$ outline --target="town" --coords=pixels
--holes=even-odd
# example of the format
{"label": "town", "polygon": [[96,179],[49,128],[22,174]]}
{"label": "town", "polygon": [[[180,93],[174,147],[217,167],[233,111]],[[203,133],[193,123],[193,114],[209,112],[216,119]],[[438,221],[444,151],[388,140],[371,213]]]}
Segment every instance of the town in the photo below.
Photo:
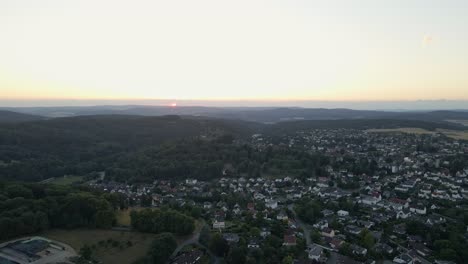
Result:
{"label": "town", "polygon": [[156,180],[151,183],[129,184],[106,180],[104,172],[99,178],[88,183],[92,187],[106,192],[123,194],[128,200],[131,208],[150,208],[166,206],[191,212],[202,225],[188,241],[172,255],[171,263],[199,263],[203,259],[211,259],[216,262],[223,258],[229,259],[231,263],[368,263],[392,262],[402,264],[423,263],[435,263],[442,264],[457,263],[457,255],[462,254],[468,259],[466,251],[468,244],[468,167],[463,155],[468,154],[468,142],[450,138],[442,134],[385,133],[374,131],[347,129],[312,129],[274,138],[260,134],[253,135],[248,143],[259,151],[267,151],[271,146],[279,145],[313,154],[318,153],[325,156],[327,160],[320,174],[314,175],[233,175],[231,166],[226,165],[217,179],[206,181],[196,179],[174,180]]}

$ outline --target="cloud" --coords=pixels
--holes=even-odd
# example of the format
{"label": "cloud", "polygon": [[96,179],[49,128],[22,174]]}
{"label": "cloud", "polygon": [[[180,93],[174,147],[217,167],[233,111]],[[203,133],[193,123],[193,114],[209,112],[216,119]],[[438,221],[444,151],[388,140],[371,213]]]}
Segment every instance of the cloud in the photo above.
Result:
{"label": "cloud", "polygon": [[424,35],[422,41],[422,47],[424,48],[430,45],[433,41],[433,37],[429,35]]}

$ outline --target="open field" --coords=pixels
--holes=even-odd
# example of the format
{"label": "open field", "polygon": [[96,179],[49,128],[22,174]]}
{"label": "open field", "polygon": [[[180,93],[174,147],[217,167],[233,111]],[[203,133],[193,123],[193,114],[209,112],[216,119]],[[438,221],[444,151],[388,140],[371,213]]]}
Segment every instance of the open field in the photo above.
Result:
{"label": "open field", "polygon": [[83,178],[82,176],[65,176],[63,177],[53,178],[52,180],[48,181],[47,182],[47,183],[61,185],[70,185],[72,184],[80,181],[84,179]]}
{"label": "open field", "polygon": [[468,140],[468,131],[458,131],[454,130],[438,129],[435,131],[431,131],[419,128],[397,128],[393,129],[371,129],[365,130],[369,132],[382,133],[389,133],[393,132],[400,133],[421,134],[435,134],[439,133],[443,134],[448,137],[459,140]]}
{"label": "open field", "polygon": [[50,230],[40,235],[45,237],[65,243],[73,247],[78,252],[83,245],[88,245],[95,247],[94,254],[95,258],[105,264],[118,263],[129,264],[144,256],[149,248],[152,241],[156,235],[144,233],[107,230],[89,229],[78,229],[74,230]]}
{"label": "open field", "polygon": [[459,124],[466,126],[468,126],[468,120],[446,120],[446,121]]}
{"label": "open field", "polygon": [[148,208],[133,207],[135,208],[129,208],[125,210],[118,210],[116,214],[117,226],[124,226],[126,227],[131,226],[131,219],[130,215],[131,211],[139,211]]}

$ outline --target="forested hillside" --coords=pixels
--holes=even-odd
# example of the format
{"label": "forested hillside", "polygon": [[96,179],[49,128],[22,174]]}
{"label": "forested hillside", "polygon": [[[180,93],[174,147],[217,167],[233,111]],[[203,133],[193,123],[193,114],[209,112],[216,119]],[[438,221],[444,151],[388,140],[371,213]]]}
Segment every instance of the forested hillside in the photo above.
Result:
{"label": "forested hillside", "polygon": [[0,123],[15,123],[33,121],[46,119],[43,117],[39,116],[30,114],[26,114],[9,111],[4,110],[0,110]]}
{"label": "forested hillside", "polygon": [[35,181],[67,175],[86,175],[93,172],[105,171],[110,178],[121,181],[150,181],[155,178],[182,178],[191,177],[205,179],[219,177],[225,166],[237,168],[232,172],[238,175],[257,176],[261,174],[277,174],[285,172],[297,174],[314,173],[320,167],[305,165],[303,155],[287,148],[271,148],[263,152],[254,149],[248,144],[251,134],[261,133],[274,137],[309,129],[340,128],[363,129],[380,128],[416,127],[432,130],[440,128],[459,130],[464,126],[443,122],[432,122],[408,120],[373,120],[369,119],[351,120],[333,120],[282,122],[270,125],[233,120],[208,119],[200,117],[190,117],[168,116],[161,117],[119,116],[86,116],[9,124],[0,124],[0,179]]}
{"label": "forested hillside", "polygon": [[231,135],[240,137],[252,134],[249,125],[240,126],[237,121],[210,120],[181,118],[177,116],[155,117],[115,116],[91,116],[87,117],[63,118],[44,121],[15,124],[6,124],[0,125],[0,177],[5,179],[28,180],[40,180],[70,174],[84,174],[92,171],[109,169],[109,162],[122,155],[145,148],[158,145],[163,142],[184,139],[198,138],[206,140],[211,140]]}
{"label": "forested hillside", "polygon": [[0,183],[0,240],[2,240],[23,235],[35,233],[51,228],[66,228],[89,227],[110,228],[115,221],[114,209],[109,201],[105,197],[109,195],[97,195],[85,189],[76,189],[69,187],[50,185],[30,184],[8,183]]}

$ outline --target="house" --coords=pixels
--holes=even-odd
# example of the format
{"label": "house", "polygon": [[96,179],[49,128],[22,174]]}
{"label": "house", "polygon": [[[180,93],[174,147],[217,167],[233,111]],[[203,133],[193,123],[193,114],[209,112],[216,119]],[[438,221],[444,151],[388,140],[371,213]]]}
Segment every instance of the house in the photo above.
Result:
{"label": "house", "polygon": [[374,205],[381,201],[381,195],[377,193],[376,193],[369,196],[363,196],[361,199],[361,203],[368,205]]}
{"label": "house", "polygon": [[288,219],[288,218],[287,214],[283,211],[282,211],[277,215],[276,219],[280,221],[287,221]]}
{"label": "house", "polygon": [[373,226],[374,226],[374,223],[370,221],[360,220],[359,221],[358,219],[357,224],[366,228],[369,229]]}
{"label": "house", "polygon": [[426,213],[426,207],[424,205],[420,204],[414,204],[410,206],[410,211],[414,213],[420,214],[421,215],[425,215]]}
{"label": "house", "polygon": [[404,200],[396,198],[391,198],[389,201],[389,205],[395,209],[396,210],[403,210],[403,208],[407,208],[408,206],[408,202]]}
{"label": "house", "polygon": [[324,217],[328,217],[334,214],[334,213],[333,211],[328,209],[325,209],[320,212],[322,213]]}
{"label": "house", "polygon": [[312,245],[310,245],[308,249],[308,257],[309,259],[317,261],[317,262],[321,260],[323,252],[323,249],[320,247],[314,244]]}
{"label": "house", "polygon": [[401,210],[403,211],[398,211],[396,217],[398,219],[404,219],[408,218],[411,214],[411,212],[407,210]]}
{"label": "house", "polygon": [[342,254],[337,254],[337,258],[335,263],[340,264],[361,264],[361,262],[356,261],[347,256],[341,255]]}
{"label": "house", "polygon": [[338,216],[340,217],[344,217],[349,216],[349,212],[344,210],[339,210],[337,213]]}
{"label": "house", "polygon": [[413,259],[407,254],[401,254],[403,255],[396,256],[393,260],[393,262],[400,264],[413,264]]}
{"label": "house", "polygon": [[336,249],[338,250],[344,243],[344,241],[340,239],[336,238],[335,237],[331,238],[326,237],[326,241],[330,246],[331,248]]}
{"label": "house", "polygon": [[204,202],[203,207],[205,209],[211,209],[212,207],[212,203],[208,202]]}
{"label": "house", "polygon": [[297,244],[295,235],[291,235],[285,234],[283,238],[283,246],[296,246],[296,244]]}
{"label": "house", "polygon": [[321,220],[312,226],[319,229],[322,229],[328,227],[328,221],[323,219],[324,220]]}
{"label": "house", "polygon": [[417,254],[423,257],[427,257],[432,254],[432,250],[431,250],[424,245],[420,243],[414,243],[411,245],[414,250],[415,250]]}
{"label": "house", "polygon": [[326,237],[330,237],[331,238],[335,236],[335,231],[332,229],[328,227],[326,227],[321,230],[321,235]]}
{"label": "house", "polygon": [[362,232],[363,228],[352,225],[349,225],[344,228],[346,232],[347,232],[354,235],[358,235]]}
{"label": "house", "polygon": [[268,200],[265,205],[267,208],[274,209],[278,208],[278,202],[274,200]]}
{"label": "house", "polygon": [[445,218],[444,217],[433,214],[432,214],[427,218],[426,223],[427,225],[432,226],[438,224],[442,224],[446,222]]}
{"label": "house", "polygon": [[319,177],[317,182],[317,186],[321,188],[325,188],[329,187],[329,179],[326,177]]}
{"label": "house", "polygon": [[264,238],[269,237],[267,236],[271,235],[271,231],[270,230],[266,228],[262,228],[260,234],[261,237]]}
{"label": "house", "polygon": [[250,240],[247,246],[249,248],[259,248],[260,246],[257,240],[255,239],[251,239],[253,240]]}
{"label": "house", "polygon": [[224,241],[225,239],[227,242],[231,244],[234,243],[238,243],[239,241],[239,235],[238,235],[234,233],[227,233],[223,234]]}
{"label": "house", "polygon": [[355,244],[352,244],[350,247],[351,251],[352,249],[353,254],[358,255],[365,256],[367,253],[367,249],[362,247]]}
{"label": "house", "polygon": [[393,228],[393,232],[397,234],[402,235],[406,234],[406,225],[404,224],[398,224],[400,225],[395,225]]}
{"label": "house", "polygon": [[183,253],[175,258],[169,263],[173,264],[193,264],[198,263],[201,258],[203,257],[204,253],[200,250],[194,250],[187,252]]}
{"label": "house", "polygon": [[216,217],[214,221],[213,222],[213,229],[224,229],[225,227],[225,222],[224,217]]}
{"label": "house", "polygon": [[375,251],[379,253],[392,254],[394,250],[393,249],[391,246],[385,243],[377,243],[375,247]]}
{"label": "house", "polygon": [[198,181],[195,179],[186,179],[186,184],[189,185],[196,185]]}
{"label": "house", "polygon": [[151,204],[153,207],[157,207],[161,204],[162,200],[162,197],[158,195],[152,195],[152,199]]}

